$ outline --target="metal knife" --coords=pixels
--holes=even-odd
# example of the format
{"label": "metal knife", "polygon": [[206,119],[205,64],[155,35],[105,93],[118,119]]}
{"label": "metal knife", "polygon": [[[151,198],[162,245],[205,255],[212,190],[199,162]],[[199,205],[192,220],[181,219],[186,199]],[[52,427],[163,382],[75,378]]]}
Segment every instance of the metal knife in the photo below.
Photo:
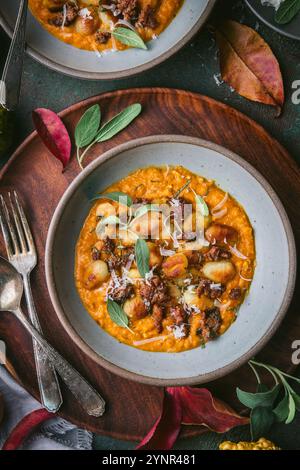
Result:
{"label": "metal knife", "polygon": [[13,112],[18,105],[19,101],[23,67],[23,63],[25,44],[26,23],[28,6],[28,0],[21,0],[17,19],[13,36],[8,55],[4,68],[2,77],[0,81],[0,157],[5,155],[12,143],[13,139]]}

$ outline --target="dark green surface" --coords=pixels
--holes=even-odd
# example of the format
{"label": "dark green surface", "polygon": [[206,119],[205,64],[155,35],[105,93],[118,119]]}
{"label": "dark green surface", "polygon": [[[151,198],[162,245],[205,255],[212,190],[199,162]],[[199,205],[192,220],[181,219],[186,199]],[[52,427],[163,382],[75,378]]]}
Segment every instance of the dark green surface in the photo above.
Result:
{"label": "dark green surface", "polygon": [[[214,76],[219,74],[218,56],[214,38],[206,27],[194,40],[175,56],[160,66],[139,76],[130,79],[104,82],[96,81],[89,82],[67,77],[52,71],[26,57],[20,107],[16,114],[17,130],[15,142],[16,147],[32,129],[31,110],[37,107],[48,107],[57,112],[68,106],[87,97],[111,90],[147,86],[160,86],[186,89],[204,94],[226,103],[240,110],[260,123],[288,149],[292,156],[300,162],[300,106],[293,105],[291,99],[292,91],[292,82],[300,79],[300,43],[280,36],[259,22],[248,10],[241,1],[227,0],[219,0],[215,13],[217,17],[235,19],[257,29],[270,45],[277,57],[282,68],[286,93],[286,102],[282,116],[276,119],[273,109],[243,99],[229,89],[227,85],[217,85]],[[217,448],[219,442],[229,437],[234,440],[250,438],[247,430],[240,428],[225,436],[218,436],[211,433],[189,440],[179,441],[177,448],[184,449],[200,449]],[[275,425],[270,435],[282,448],[300,449],[300,435],[299,431],[300,421],[299,417],[291,426]],[[135,445],[102,437],[95,437],[95,447],[101,449],[127,449]],[[3,65],[9,42],[4,33],[0,30],[0,69]]]}

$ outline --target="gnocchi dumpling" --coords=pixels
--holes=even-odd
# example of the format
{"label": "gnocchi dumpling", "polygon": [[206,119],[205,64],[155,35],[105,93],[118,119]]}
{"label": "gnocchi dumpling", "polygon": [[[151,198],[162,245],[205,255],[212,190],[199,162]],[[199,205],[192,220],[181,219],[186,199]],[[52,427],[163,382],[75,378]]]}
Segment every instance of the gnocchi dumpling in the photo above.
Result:
{"label": "gnocchi dumpling", "polygon": [[107,263],[101,260],[96,260],[89,264],[89,265],[86,270],[85,275],[85,287],[90,290],[94,289],[98,287],[110,277],[108,268]]}

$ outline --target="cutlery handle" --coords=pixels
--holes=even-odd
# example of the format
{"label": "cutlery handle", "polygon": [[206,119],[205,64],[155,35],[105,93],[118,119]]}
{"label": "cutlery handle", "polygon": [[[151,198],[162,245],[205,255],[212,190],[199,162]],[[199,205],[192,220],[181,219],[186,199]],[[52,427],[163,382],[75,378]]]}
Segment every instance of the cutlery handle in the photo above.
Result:
{"label": "cutlery handle", "polygon": [[4,68],[2,78],[0,82],[0,100],[2,105],[9,110],[13,110],[18,106],[21,85],[25,44],[26,22],[28,6],[28,0],[21,0],[17,17],[16,24],[7,59]]}
{"label": "cutlery handle", "polygon": [[92,416],[98,417],[102,416],[105,410],[105,403],[103,399],[81,375],[57,352],[33,326],[27,319],[21,310],[19,309],[13,312],[26,329],[39,344],[43,348],[49,359],[69,389],[87,413]]}
{"label": "cutlery handle", "polygon": [[[14,118],[13,113],[9,111],[4,107],[0,105],[0,158],[6,155],[11,147],[13,142],[14,126]],[[1,102],[1,95],[0,97],[0,104]],[[1,87],[1,81],[0,83],[0,89]],[[1,88],[0,90],[0,96],[1,94]]]}
{"label": "cutlery handle", "polygon": [[[62,403],[62,397],[56,373],[52,363],[49,360],[44,350],[34,338],[33,341],[33,346],[36,369],[38,382],[42,404],[47,410],[54,413],[58,411]],[[42,334],[42,331],[35,307],[30,284],[29,275],[24,275],[23,277],[25,294],[30,320],[34,327]]]}

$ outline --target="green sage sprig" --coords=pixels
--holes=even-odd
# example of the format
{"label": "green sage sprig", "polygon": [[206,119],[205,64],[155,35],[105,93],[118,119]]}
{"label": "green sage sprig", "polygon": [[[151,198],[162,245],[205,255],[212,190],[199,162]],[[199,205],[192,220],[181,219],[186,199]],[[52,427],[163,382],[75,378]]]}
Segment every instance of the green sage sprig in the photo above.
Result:
{"label": "green sage sprig", "polygon": [[107,309],[111,319],[115,324],[121,327],[127,328],[131,333],[135,333],[129,328],[129,321],[128,317],[121,306],[116,302],[109,298],[108,297],[107,304]]}
{"label": "green sage sprig", "polygon": [[112,35],[113,37],[123,44],[127,46],[140,49],[147,50],[147,47],[140,35],[137,32],[127,28],[123,27],[118,27],[113,30]]}
{"label": "green sage sprig", "polygon": [[[99,104],[93,106],[86,111],[77,124],[75,131],[75,141],[77,149],[77,158],[80,168],[83,169],[83,161],[87,153],[93,145],[110,139],[123,130],[141,113],[142,107],[138,102],[129,106],[102,126],[101,125],[101,112]],[[81,154],[80,152],[84,147],[85,149]]]}
{"label": "green sage sprig", "polygon": [[[244,391],[238,388],[236,389],[237,397],[241,403],[251,410],[250,418],[251,432],[252,439],[255,440],[265,435],[270,429],[274,422],[283,422],[287,424],[291,423],[295,418],[296,410],[300,410],[300,397],[290,384],[289,381],[294,381],[300,384],[300,379],[292,376],[283,372],[279,369],[273,366],[251,360],[249,364],[255,374],[258,384],[256,393],[252,393]],[[256,368],[264,368],[271,374],[275,383],[271,389],[260,381],[260,377]]]}
{"label": "green sage sprig", "polygon": [[135,257],[138,270],[141,276],[144,278],[146,277],[146,274],[148,274],[150,270],[149,262],[150,258],[150,253],[149,248],[145,240],[143,239],[138,238],[135,245]]}
{"label": "green sage sprig", "polygon": [[300,11],[300,0],[285,0],[280,6],[275,15],[275,21],[279,24],[287,24],[291,22],[294,18]]}

